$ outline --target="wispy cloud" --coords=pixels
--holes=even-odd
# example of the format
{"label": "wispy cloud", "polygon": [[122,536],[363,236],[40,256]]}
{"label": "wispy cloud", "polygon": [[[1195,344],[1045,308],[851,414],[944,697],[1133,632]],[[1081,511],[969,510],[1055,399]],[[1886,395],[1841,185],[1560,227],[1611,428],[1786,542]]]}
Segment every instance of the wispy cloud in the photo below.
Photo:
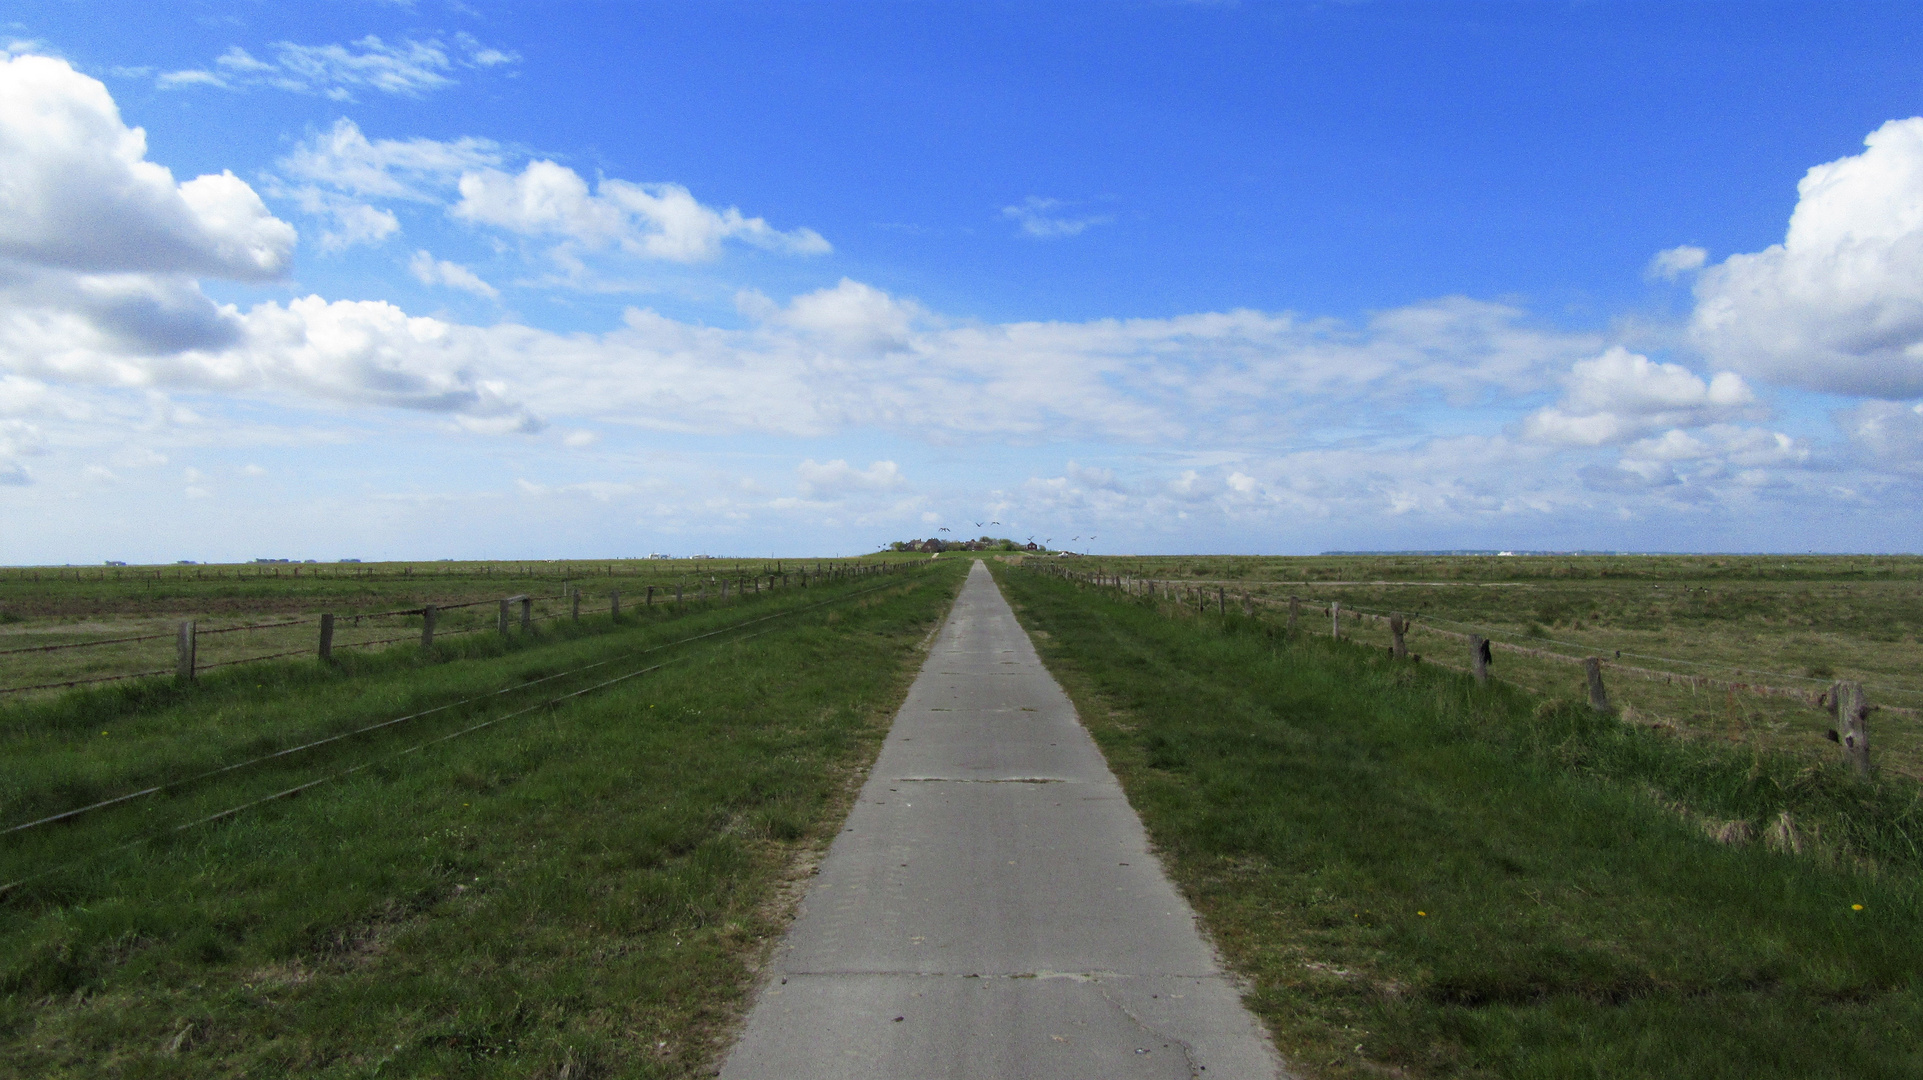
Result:
{"label": "wispy cloud", "polygon": [[449,261],[435,259],[430,253],[424,250],[418,250],[410,261],[409,268],[414,277],[424,284],[439,285],[468,292],[491,299],[498,299],[499,291],[466,267]]}
{"label": "wispy cloud", "polygon": [[1023,233],[1036,238],[1059,238],[1079,235],[1090,227],[1111,222],[1113,218],[1107,215],[1070,216],[1060,212],[1068,205],[1058,199],[1030,196],[1020,204],[1003,207],[1000,214],[1003,218],[1018,223]]}
{"label": "wispy cloud", "polygon": [[208,67],[160,73],[156,81],[163,90],[206,85],[234,90],[261,87],[323,95],[335,100],[352,100],[357,92],[369,91],[414,97],[455,85],[454,73],[463,68],[486,69],[519,62],[517,53],[485,46],[467,34],[459,34],[451,47],[439,38],[410,39],[390,44],[373,34],[348,44],[305,45],[281,41],[268,46],[269,59],[260,59],[240,45],[231,46]]}

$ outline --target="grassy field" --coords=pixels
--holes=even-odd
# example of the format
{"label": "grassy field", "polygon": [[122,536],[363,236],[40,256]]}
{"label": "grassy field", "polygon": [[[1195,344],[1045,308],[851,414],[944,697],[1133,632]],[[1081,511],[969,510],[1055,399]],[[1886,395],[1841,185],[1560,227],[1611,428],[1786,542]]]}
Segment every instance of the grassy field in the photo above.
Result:
{"label": "grassy field", "polygon": [[[730,591],[771,587],[770,578],[794,585],[802,576],[849,565],[910,561],[904,556],[888,555],[859,560],[672,560],[194,565],[131,567],[33,567],[0,569],[0,690],[143,672],[172,671],[176,660],[175,633],[180,620],[194,619],[199,629],[197,662],[205,668],[261,656],[316,651],[320,613],[336,613],[335,649],[346,651],[419,635],[420,615],[383,614],[433,603],[441,607],[437,636],[485,633],[496,626],[499,599],[522,594],[534,598],[533,617],[544,622],[572,614],[571,591],[579,590],[587,613],[606,611],[615,592],[628,609],[665,601],[678,586],[687,598],[718,596],[724,579]],[[83,644],[88,647],[39,651],[43,646]]]}
{"label": "grassy field", "polygon": [[[960,563],[918,563],[900,573],[817,583],[676,615],[663,610],[548,624],[531,641],[473,634],[424,655],[413,645],[350,658],[331,670],[304,659],[226,669],[187,689],[152,683],[78,693],[1,710],[0,826],[438,707],[416,719],[0,839],[0,881],[29,880],[0,898],[0,1076],[237,1076],[686,1077],[711,1069],[810,860],[824,849],[960,581]],[[327,776],[337,779],[207,825],[189,822]]]}
{"label": "grassy field", "polygon": [[[998,568],[1004,587],[1116,771],[1168,866],[1233,966],[1251,980],[1250,1002],[1304,1076],[1350,1077],[1713,1078],[1912,1077],[1923,1074],[1923,890],[1918,889],[1923,813],[1915,785],[1894,776],[1859,784],[1836,762],[1815,763],[1757,746],[1681,739],[1501,684],[1479,689],[1465,676],[1234,614],[1195,616],[1019,568]],[[1226,576],[1193,560],[1194,577]]]}
{"label": "grassy field", "polygon": [[[1330,622],[1318,614],[1331,600],[1348,610],[1416,615],[1408,647],[1434,661],[1466,667],[1468,646],[1431,629],[1468,633],[1574,657],[1594,655],[1647,669],[1820,692],[1837,678],[1865,682],[1872,702],[1923,710],[1923,558],[1880,556],[1689,556],[1479,557],[1349,556],[1287,559],[1220,557],[1062,560],[1078,569],[1155,580],[1207,591],[1226,590],[1232,604],[1245,591],[1269,610],[1282,610],[1291,596],[1302,598],[1305,630],[1326,631]],[[1824,761],[1836,752],[1825,736],[1831,719],[1806,703],[1624,676],[1609,679],[1612,699],[1628,707],[1628,717],[1685,737],[1737,743]],[[1885,711],[1872,718],[1872,739],[1881,767],[1923,781],[1923,719]],[[1556,697],[1580,695],[1583,675],[1576,665],[1497,651],[1495,675]],[[1345,624],[1345,633],[1385,648],[1390,636],[1380,623]]]}

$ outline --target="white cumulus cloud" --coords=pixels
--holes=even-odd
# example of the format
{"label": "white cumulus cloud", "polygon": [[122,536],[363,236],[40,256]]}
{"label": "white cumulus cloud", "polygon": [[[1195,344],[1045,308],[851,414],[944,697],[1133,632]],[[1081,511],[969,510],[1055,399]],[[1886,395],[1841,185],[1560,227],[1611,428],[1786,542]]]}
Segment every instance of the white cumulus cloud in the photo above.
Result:
{"label": "white cumulus cloud", "polygon": [[1713,363],[1776,383],[1834,393],[1891,399],[1923,396],[1923,117],[1890,121],[1865,138],[1865,152],[1811,168],[1798,185],[1799,198],[1783,242],[1756,253],[1735,255],[1700,274],[1690,333]]}
{"label": "white cumulus cloud", "polygon": [[105,86],[60,60],[30,55],[0,59],[0,256],[32,265],[81,273],[134,272],[196,274],[257,281],[276,278],[286,270],[297,236],[292,226],[272,216],[251,187],[227,171],[176,184],[168,169],[147,159],[145,131],[126,126]]}
{"label": "white cumulus cloud", "polygon": [[592,187],[574,170],[547,160],[529,162],[518,175],[487,168],[464,173],[459,180],[460,201],[451,210],[455,217],[526,234],[564,237],[594,249],[613,245],[628,254],[689,263],[716,258],[725,239],[792,254],[821,254],[832,250],[827,241],[811,229],[777,230],[762,219],[746,217],[733,207],[721,210],[700,204],[684,186],[670,183],[644,184],[604,178]]}
{"label": "white cumulus cloud", "polygon": [[1750,414],[1756,407],[1755,395],[1739,375],[1723,371],[1706,380],[1680,365],[1656,362],[1617,346],[1594,358],[1572,364],[1561,403],[1535,412],[1524,423],[1524,436],[1534,441],[1594,446],[1625,441],[1652,430],[1679,427],[1697,427]]}

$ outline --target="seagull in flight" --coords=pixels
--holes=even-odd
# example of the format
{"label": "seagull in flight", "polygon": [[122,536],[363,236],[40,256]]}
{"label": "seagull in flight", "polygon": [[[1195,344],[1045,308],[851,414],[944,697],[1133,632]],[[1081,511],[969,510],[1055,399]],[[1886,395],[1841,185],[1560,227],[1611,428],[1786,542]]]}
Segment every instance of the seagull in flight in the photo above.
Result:
{"label": "seagull in flight", "polygon": [[982,527],[984,523],[982,522],[973,522],[974,526],[978,528]]}
{"label": "seagull in flight", "polygon": [[995,525],[1001,525],[1000,521],[992,521],[988,524]]}
{"label": "seagull in flight", "polygon": [[946,527],[941,527],[938,531],[947,532],[951,530]]}

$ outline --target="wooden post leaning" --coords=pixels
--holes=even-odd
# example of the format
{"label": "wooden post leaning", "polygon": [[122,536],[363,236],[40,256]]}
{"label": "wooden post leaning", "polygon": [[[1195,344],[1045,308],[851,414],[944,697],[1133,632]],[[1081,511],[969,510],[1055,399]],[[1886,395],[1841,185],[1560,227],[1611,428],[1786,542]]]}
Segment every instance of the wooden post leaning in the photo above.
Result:
{"label": "wooden post leaning", "polygon": [[1825,698],[1827,708],[1838,725],[1831,735],[1841,746],[1845,759],[1859,776],[1867,778],[1870,774],[1870,751],[1867,719],[1870,708],[1862,684],[1857,682],[1839,682],[1834,684]]}
{"label": "wooden post leaning", "polygon": [[1590,657],[1583,660],[1589,704],[1594,711],[1601,713],[1609,711],[1609,704],[1602,676],[1600,658]]}
{"label": "wooden post leaning", "polygon": [[1397,658],[1406,658],[1408,654],[1404,636],[1410,625],[1410,621],[1399,614],[1393,614],[1389,617],[1388,624],[1392,639],[1391,652]]}

